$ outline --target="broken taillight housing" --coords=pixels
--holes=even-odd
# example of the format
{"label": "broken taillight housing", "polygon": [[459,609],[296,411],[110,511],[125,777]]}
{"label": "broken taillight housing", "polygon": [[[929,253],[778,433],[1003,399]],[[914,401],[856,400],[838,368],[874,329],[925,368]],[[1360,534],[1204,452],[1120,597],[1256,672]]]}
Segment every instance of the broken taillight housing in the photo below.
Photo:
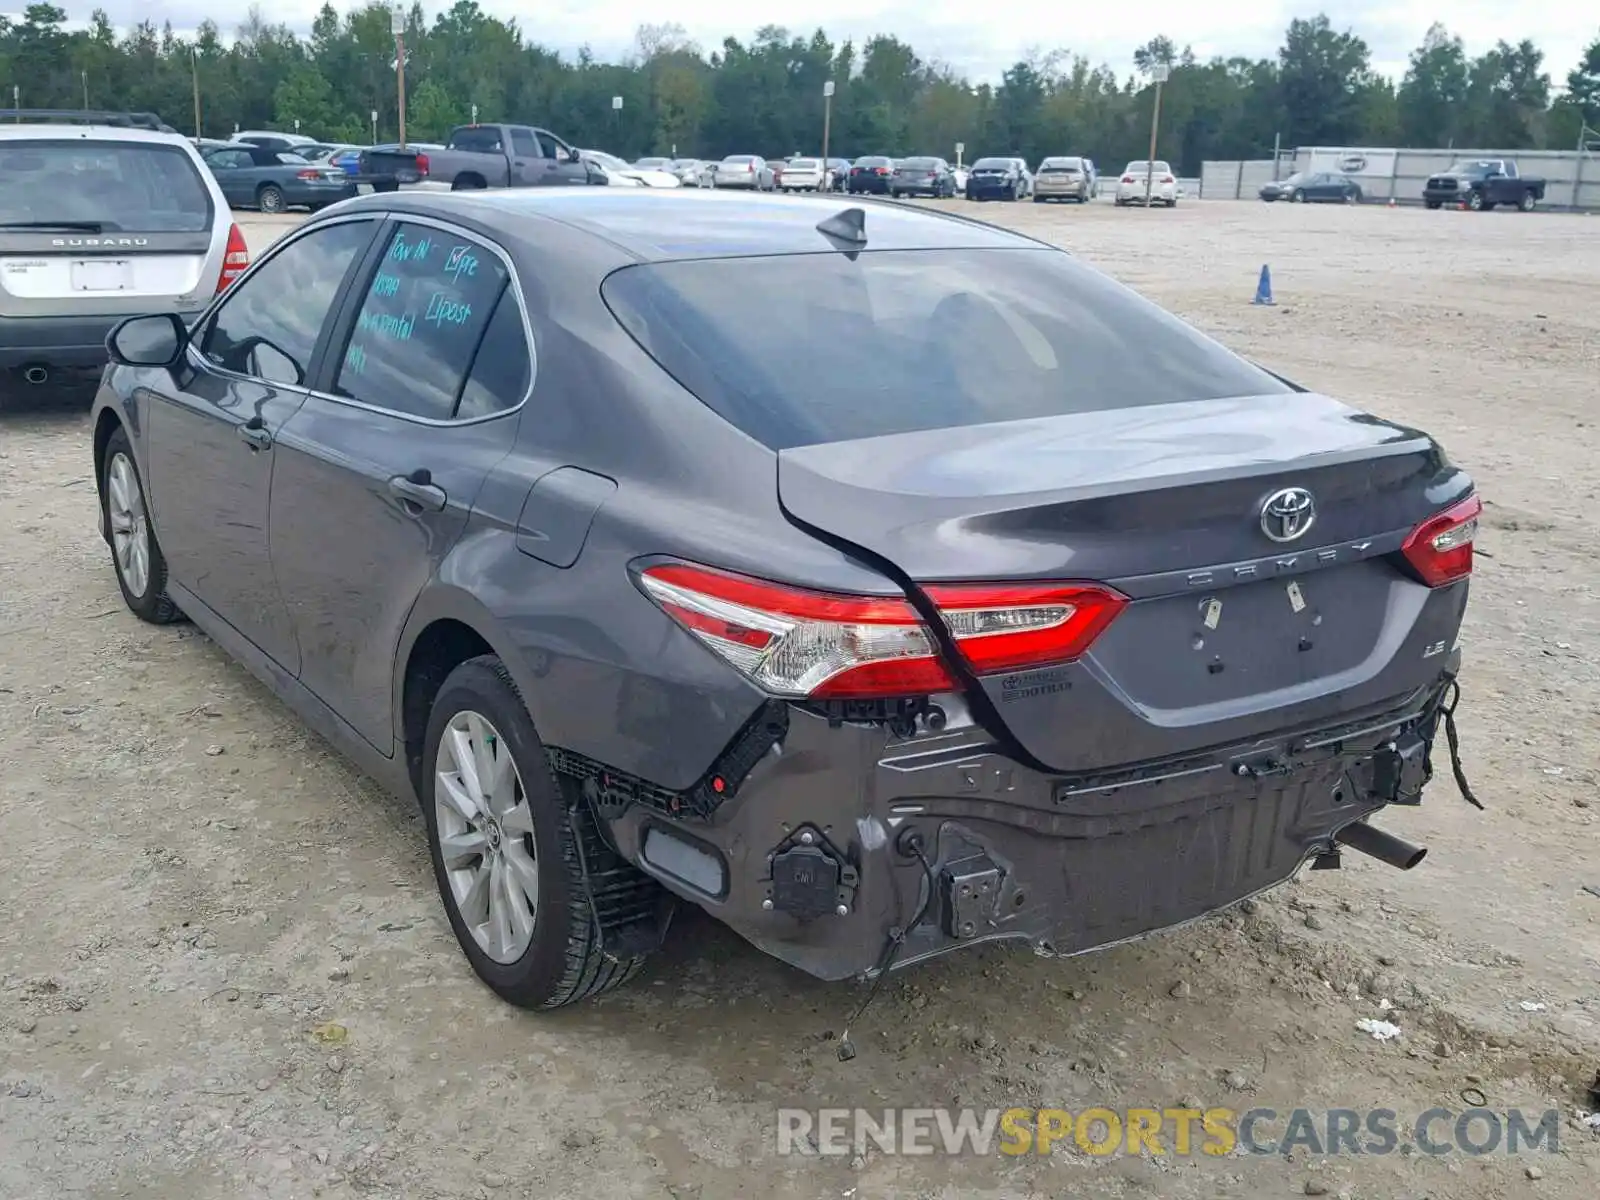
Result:
{"label": "broken taillight housing", "polygon": [[[961,686],[941,656],[938,643],[915,608],[903,598],[855,596],[818,592],[688,564],[665,564],[647,568],[641,575],[642,588],[668,615],[763,690],[782,698],[865,699],[959,690]],[[955,643],[976,675],[1007,672],[1068,662],[1082,654],[1128,602],[1118,593],[1090,584],[949,584],[926,588]]]}
{"label": "broken taillight housing", "polygon": [[1470,575],[1473,569],[1473,545],[1483,504],[1474,494],[1419,524],[1407,538],[1402,547],[1402,554],[1428,586],[1436,588],[1456,582]]}

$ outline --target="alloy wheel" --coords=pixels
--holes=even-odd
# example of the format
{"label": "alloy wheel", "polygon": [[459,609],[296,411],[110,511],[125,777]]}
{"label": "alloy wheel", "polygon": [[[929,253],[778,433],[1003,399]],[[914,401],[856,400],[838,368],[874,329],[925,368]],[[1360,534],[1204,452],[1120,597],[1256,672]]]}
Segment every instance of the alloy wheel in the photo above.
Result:
{"label": "alloy wheel", "polygon": [[436,758],[434,801],[440,849],[451,896],[464,923],[482,952],[497,963],[517,962],[527,951],[534,935],[538,904],[539,869],[533,836],[533,818],[521,777],[508,746],[490,721],[475,711],[461,711],[450,720],[442,734]]}
{"label": "alloy wheel", "polygon": [[143,598],[147,592],[150,576],[150,540],[147,514],[136,471],[128,456],[119,452],[112,457],[107,472],[107,506],[117,570],[129,592],[136,598]]}

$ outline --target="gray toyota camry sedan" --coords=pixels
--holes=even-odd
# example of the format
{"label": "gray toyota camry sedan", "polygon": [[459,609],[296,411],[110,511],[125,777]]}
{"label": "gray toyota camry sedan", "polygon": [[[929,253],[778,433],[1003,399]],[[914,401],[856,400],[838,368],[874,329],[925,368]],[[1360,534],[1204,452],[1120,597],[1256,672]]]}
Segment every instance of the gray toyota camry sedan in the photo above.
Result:
{"label": "gray toyota camry sedan", "polygon": [[196,320],[143,315],[117,327],[93,416],[103,537],[129,609],[151,623],[188,617],[369,773],[421,801],[442,901],[471,966],[499,995],[525,1007],[556,1007],[624,982],[661,942],[676,904],[698,904],[766,952],[823,979],[871,976],[965,946],[1010,939],[1046,954],[1076,954],[1193,920],[1355,849],[1408,868],[1424,853],[1367,822],[1388,804],[1418,804],[1451,713],[1479,502],[1472,483],[1429,437],[1289,383],[1233,353],[1060,250],[969,219],[883,203],[685,190],[536,190],[369,196],[334,206],[273,245]]}

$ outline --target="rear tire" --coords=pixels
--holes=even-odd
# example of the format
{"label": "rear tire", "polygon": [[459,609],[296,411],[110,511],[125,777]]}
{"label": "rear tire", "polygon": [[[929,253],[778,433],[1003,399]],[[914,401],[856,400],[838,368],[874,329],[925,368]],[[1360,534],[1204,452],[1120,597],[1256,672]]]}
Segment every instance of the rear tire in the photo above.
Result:
{"label": "rear tire", "polygon": [[270,183],[262,186],[257,193],[257,205],[260,211],[265,214],[280,214],[287,210],[286,200],[283,192],[278,186]]}
{"label": "rear tire", "polygon": [[1519,201],[1518,205],[1519,211],[1526,212],[1533,212],[1537,203],[1537,198],[1532,190],[1524,192]]}
{"label": "rear tire", "polygon": [[[588,808],[568,809],[522,698],[503,663],[491,654],[463,662],[442,683],[428,723],[422,773],[422,802],[435,875],[450,924],[476,974],[507,1002],[529,1009],[551,1009],[596,996],[627,981],[643,966],[643,955],[615,961],[602,955],[597,926],[584,888],[582,855],[608,854],[591,828]],[[466,773],[452,766],[464,756],[475,764],[500,765],[508,752],[511,776],[496,793],[499,806],[491,821],[481,816],[475,825],[459,816],[462,793],[472,793]],[[475,926],[462,916],[462,903],[473,904],[477,884],[465,884],[466,895],[458,900],[457,892],[476,871],[495,881],[484,888],[501,887],[504,942],[495,942],[496,909],[485,899],[486,922]],[[446,834],[453,854],[447,862],[440,832],[441,804],[453,828]],[[440,782],[440,757],[448,736],[444,773],[455,781],[450,791]],[[520,927],[527,942],[513,958]],[[479,838],[474,828],[493,829]],[[465,756],[453,751],[466,743]]]}
{"label": "rear tire", "polygon": [[115,573],[126,606],[138,618],[150,624],[164,625],[182,619],[183,613],[167,594],[167,566],[153,527],[149,520],[149,507],[130,442],[125,430],[119,426],[109,437],[101,464],[101,500],[106,528],[109,532]]}

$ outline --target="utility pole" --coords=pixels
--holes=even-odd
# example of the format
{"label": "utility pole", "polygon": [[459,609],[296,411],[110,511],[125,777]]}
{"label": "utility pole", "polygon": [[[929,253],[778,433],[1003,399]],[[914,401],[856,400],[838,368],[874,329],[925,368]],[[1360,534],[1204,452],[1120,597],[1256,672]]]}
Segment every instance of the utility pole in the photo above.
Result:
{"label": "utility pole", "polygon": [[403,150],[406,144],[405,49],[404,45],[405,15],[397,2],[391,10],[391,27],[396,43],[396,55],[398,124],[398,145]]}
{"label": "utility pole", "polygon": [[80,71],[83,97],[83,108],[86,113],[89,108],[89,100],[87,76],[87,70],[85,69]]}
{"label": "utility pole", "polygon": [[831,191],[832,182],[828,155],[831,126],[831,103],[835,90],[835,81],[829,80],[824,83],[823,94],[825,103],[821,170],[819,174],[824,191]]}
{"label": "utility pole", "polygon": [[191,51],[192,83],[193,108],[195,135],[197,140],[203,136],[202,125],[200,90],[198,75],[198,64],[197,49],[192,46]]}
{"label": "utility pole", "polygon": [[1149,147],[1149,157],[1147,161],[1147,174],[1145,196],[1145,205],[1147,209],[1151,206],[1154,169],[1154,156],[1156,151],[1161,101],[1161,88],[1170,76],[1168,64],[1158,63],[1152,66],[1150,74],[1155,86]]}

